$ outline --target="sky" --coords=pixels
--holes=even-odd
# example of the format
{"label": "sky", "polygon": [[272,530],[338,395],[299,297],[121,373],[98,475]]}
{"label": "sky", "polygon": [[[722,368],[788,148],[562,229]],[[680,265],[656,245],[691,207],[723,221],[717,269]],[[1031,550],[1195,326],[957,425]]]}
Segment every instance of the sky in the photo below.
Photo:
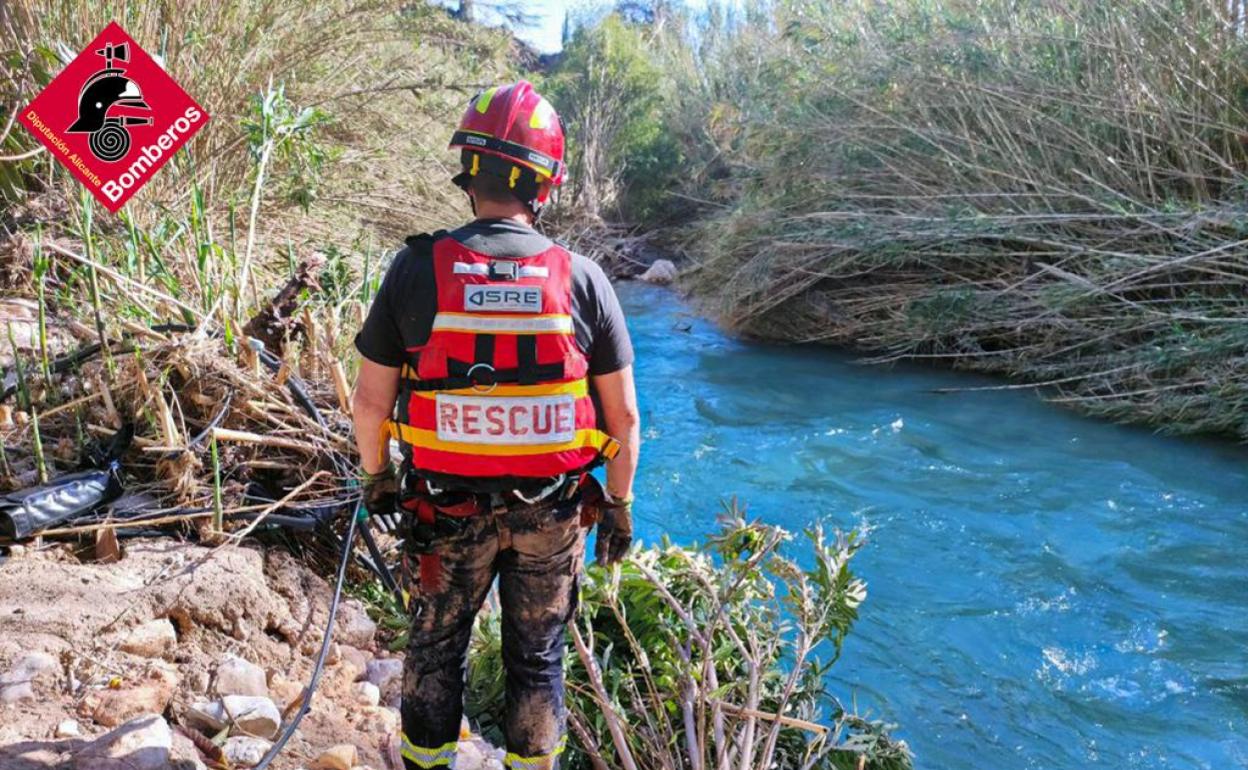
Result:
{"label": "sky", "polygon": [[517,36],[544,54],[560,50],[562,25],[565,13],[570,6],[578,10],[587,4],[578,0],[532,0],[530,5],[533,9],[534,15],[539,17],[537,23],[530,29],[516,29]]}
{"label": "sky", "polygon": [[[574,19],[610,9],[614,4],[614,0],[527,0],[526,8],[535,19],[535,23],[527,28],[515,29],[516,36],[542,53],[552,53],[561,50],[561,37],[563,20],[567,11],[571,10]],[[683,6],[693,9],[705,8],[707,0],[684,0]],[[488,18],[482,18],[484,23],[494,23]]]}
{"label": "sky", "polygon": [[[542,53],[552,53],[561,50],[561,36],[563,20],[566,12],[571,8],[574,16],[581,12],[611,6],[610,0],[526,0],[525,9],[535,20],[534,25],[514,30],[518,37]],[[488,24],[496,24],[499,20],[489,12],[487,4],[483,3],[477,6],[478,21]],[[455,0],[450,0],[447,5],[456,5]]]}

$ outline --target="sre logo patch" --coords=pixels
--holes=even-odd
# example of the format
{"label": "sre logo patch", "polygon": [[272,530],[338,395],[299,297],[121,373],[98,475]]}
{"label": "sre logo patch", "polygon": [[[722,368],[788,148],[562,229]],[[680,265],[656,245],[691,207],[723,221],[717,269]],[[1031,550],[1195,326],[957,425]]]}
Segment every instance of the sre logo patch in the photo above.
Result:
{"label": "sre logo patch", "polygon": [[542,291],[541,287],[512,284],[470,284],[465,287],[465,308],[469,311],[486,311],[540,313],[542,309]]}
{"label": "sre logo patch", "polygon": [[207,122],[209,115],[141,48],[113,21],[20,113],[19,121],[112,212],[116,211]]}

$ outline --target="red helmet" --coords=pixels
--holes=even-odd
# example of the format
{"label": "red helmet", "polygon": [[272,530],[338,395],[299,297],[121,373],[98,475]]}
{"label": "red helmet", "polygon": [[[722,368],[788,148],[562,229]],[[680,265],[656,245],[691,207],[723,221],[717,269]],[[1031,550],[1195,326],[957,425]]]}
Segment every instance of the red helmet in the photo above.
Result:
{"label": "red helmet", "polygon": [[480,164],[471,160],[477,153],[502,159],[505,163],[500,166],[497,162],[487,164],[505,175],[517,175],[511,169],[518,166],[533,173],[532,179],[537,183],[549,182],[553,186],[561,185],[567,172],[563,162],[565,140],[560,118],[548,101],[535,91],[531,83],[523,80],[511,85],[496,86],[483,91],[472,98],[448,146],[470,152],[464,154],[464,163],[473,165],[455,180],[462,185]]}

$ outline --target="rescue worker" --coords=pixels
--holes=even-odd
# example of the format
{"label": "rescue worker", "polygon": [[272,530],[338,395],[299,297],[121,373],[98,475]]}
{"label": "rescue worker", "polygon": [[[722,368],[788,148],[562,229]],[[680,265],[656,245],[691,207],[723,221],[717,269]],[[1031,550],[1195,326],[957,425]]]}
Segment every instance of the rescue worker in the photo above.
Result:
{"label": "rescue worker", "polygon": [[[555,767],[566,742],[563,674],[564,626],[574,612],[588,526],[597,521],[596,558],[606,565],[620,560],[631,543],[632,484],[639,451],[639,420],[632,372],[633,352],[620,305],[607,277],[595,263],[556,244],[533,228],[542,210],[565,177],[563,128],[553,107],[526,82],[487,89],[472,98],[449,147],[459,149],[462,171],[452,180],[468,194],[476,219],[458,229],[411,237],[392,263],[355,343],[363,359],[352,403],[363,469],[366,505],[372,514],[403,513],[406,555],[418,576],[411,600],[412,625],[403,682],[402,751],[407,769],[452,765],[461,724],[466,656],[473,620],[496,577],[501,608],[503,660],[506,668],[506,766],[530,770]],[[402,469],[396,471],[378,448],[396,437],[403,451]],[[588,472],[605,461],[605,490]]]}

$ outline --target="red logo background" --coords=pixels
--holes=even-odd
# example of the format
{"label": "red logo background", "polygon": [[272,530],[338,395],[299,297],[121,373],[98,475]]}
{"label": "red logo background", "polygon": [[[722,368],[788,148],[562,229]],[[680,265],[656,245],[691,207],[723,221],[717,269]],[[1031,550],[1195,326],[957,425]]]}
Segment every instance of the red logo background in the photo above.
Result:
{"label": "red logo background", "polygon": [[[111,22],[21,113],[18,120],[72,173],[82,182],[109,211],[115,212],[167,162],[208,120],[210,116],[115,22]],[[79,119],[79,97],[85,84],[106,65],[106,59],[96,52],[109,44],[115,48],[122,44],[128,45],[128,61],[115,61],[113,67],[124,71],[124,77],[136,83],[149,110],[118,104],[107,111],[108,116],[151,117],[151,125],[125,125],[130,141],[129,150],[116,161],[108,162],[96,157],[89,146],[90,134],[66,131]]]}

